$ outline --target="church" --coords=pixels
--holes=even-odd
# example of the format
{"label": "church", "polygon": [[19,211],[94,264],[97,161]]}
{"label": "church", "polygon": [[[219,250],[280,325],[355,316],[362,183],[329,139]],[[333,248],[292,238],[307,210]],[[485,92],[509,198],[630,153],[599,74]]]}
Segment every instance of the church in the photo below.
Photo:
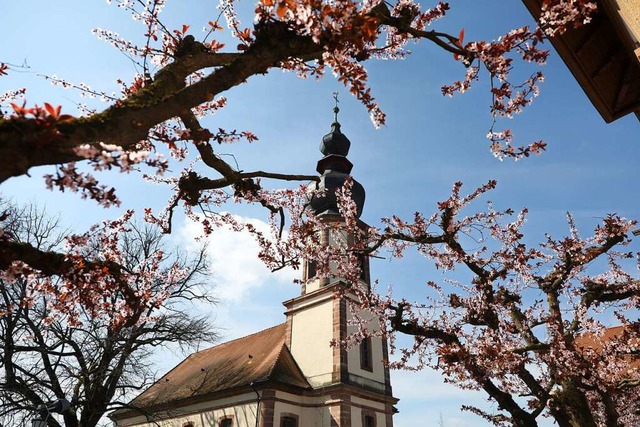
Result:
{"label": "church", "polygon": [[[284,302],[285,318],[282,324],[192,354],[129,403],[128,408],[115,411],[110,416],[117,427],[392,427],[396,400],[392,394],[389,370],[385,363],[388,358],[387,341],[376,337],[365,338],[360,344],[349,349],[331,346],[330,341],[342,341],[351,330],[348,324],[351,307],[338,291],[343,283],[339,278],[317,277],[313,262],[305,260],[302,271],[303,278],[300,295]],[[320,176],[319,188],[326,191],[320,196],[312,198],[309,208],[325,222],[339,225],[342,220],[338,211],[335,191],[343,185],[353,166],[347,157],[351,142],[341,131],[336,109],[331,131],[323,137],[320,148],[323,155],[316,168]],[[365,189],[354,179],[351,193],[360,217],[365,199]],[[369,259],[363,259],[359,286],[370,289]],[[339,231],[339,226],[322,230],[321,243],[329,245],[335,241],[331,234]],[[367,225],[361,222],[362,230]]]}

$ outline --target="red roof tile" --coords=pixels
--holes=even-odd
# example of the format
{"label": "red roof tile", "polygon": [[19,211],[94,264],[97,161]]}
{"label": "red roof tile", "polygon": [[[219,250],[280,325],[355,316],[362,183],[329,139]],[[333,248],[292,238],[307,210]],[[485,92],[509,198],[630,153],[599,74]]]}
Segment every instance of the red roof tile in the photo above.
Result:
{"label": "red roof tile", "polygon": [[238,387],[247,386],[253,382],[277,382],[304,388],[310,387],[291,355],[285,343],[286,324],[282,324],[263,331],[200,351],[191,355],[131,402],[130,406],[141,408],[148,408],[224,391]]}

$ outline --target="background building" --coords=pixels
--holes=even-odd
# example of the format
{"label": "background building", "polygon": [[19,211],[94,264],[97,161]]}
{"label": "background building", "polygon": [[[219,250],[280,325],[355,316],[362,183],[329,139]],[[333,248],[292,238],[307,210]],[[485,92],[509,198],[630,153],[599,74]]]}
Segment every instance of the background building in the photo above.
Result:
{"label": "background building", "polygon": [[[640,2],[636,0],[597,0],[598,10],[590,23],[575,30],[569,31],[552,39],[553,45],[591,101],[605,120],[611,122],[633,112],[640,120]],[[540,16],[542,0],[523,0],[529,10],[536,19]]]}

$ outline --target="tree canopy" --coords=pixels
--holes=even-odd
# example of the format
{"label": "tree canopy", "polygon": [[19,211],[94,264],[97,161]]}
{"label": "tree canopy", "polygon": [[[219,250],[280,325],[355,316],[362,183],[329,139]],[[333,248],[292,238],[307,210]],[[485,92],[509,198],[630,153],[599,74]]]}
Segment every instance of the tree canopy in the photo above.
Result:
{"label": "tree canopy", "polygon": [[[488,96],[493,122],[488,135],[491,151],[495,157],[523,159],[546,149],[543,141],[517,147],[510,129],[498,129],[498,120],[519,113],[537,95],[547,54],[541,44],[549,37],[588,23],[596,4],[580,0],[545,0],[539,25],[517,28],[491,41],[467,41],[464,29],[452,33],[437,30],[451,8],[445,1],[426,7],[410,1],[386,2],[261,0],[255,7],[253,24],[242,26],[233,1],[222,1],[202,38],[193,36],[189,22],[178,28],[167,28],[160,17],[165,1],[114,1],[143,25],[143,36],[132,42],[107,29],[94,32],[130,57],[138,73],[131,78],[121,77],[121,94],[96,93],[85,85],[47,76],[53,83],[106,99],[109,107],[77,117],[63,113],[54,100],[38,106],[16,100],[25,94],[20,90],[3,95],[0,100],[9,104],[0,122],[0,182],[29,173],[35,167],[54,164],[56,171],[45,178],[47,188],[73,191],[106,207],[120,204],[117,189],[101,184],[91,171],[145,171],[145,179],[168,186],[168,206],[161,211],[145,210],[145,219],[171,233],[174,212],[180,209],[200,224],[205,235],[223,224],[253,232],[262,246],[261,258],[273,269],[299,264],[301,257],[335,262],[347,280],[357,277],[357,254],[374,254],[386,247],[397,257],[411,245],[442,269],[468,268],[473,276],[468,283],[440,284],[429,281],[438,297],[419,303],[362,293],[362,306],[377,314],[388,337],[398,332],[415,337],[414,347],[406,350],[397,367],[408,367],[414,361],[440,369],[449,380],[464,387],[484,389],[498,404],[497,415],[474,410],[495,424],[536,425],[539,416],[552,416],[560,425],[590,425],[633,422],[633,405],[624,405],[635,393],[625,368],[588,378],[587,366],[618,366],[631,351],[638,327],[628,312],[636,306],[636,282],[619,265],[629,254],[613,252],[625,242],[634,223],[614,215],[606,217],[591,239],[580,239],[574,226],[567,240],[549,240],[540,248],[526,247],[519,230],[526,212],[509,222],[510,211],[489,211],[460,218],[460,210],[495,185],[491,182],[466,198],[457,183],[450,198],[442,202],[433,216],[418,214],[410,221],[391,215],[382,228],[369,230],[369,236],[345,253],[324,253],[307,240],[322,224],[303,215],[306,190],[271,190],[264,181],[315,181],[318,177],[262,168],[246,171],[226,160],[216,144],[257,139],[253,132],[203,126],[203,117],[223,109],[234,88],[275,68],[293,71],[304,77],[321,77],[330,70],[364,106],[375,125],[385,124],[385,116],[367,82],[366,64],[373,60],[405,58],[409,42],[430,43],[460,63],[461,77],[442,88],[444,95],[466,92],[485,72],[492,85]],[[142,309],[163,302],[135,287],[139,277],[111,255],[132,214],[70,239],[66,250],[46,250],[4,232],[0,241],[0,267],[5,281],[35,278],[46,284],[43,289],[68,295],[55,309],[74,320],[82,309],[98,319],[114,307],[102,307],[101,300],[116,293],[125,299],[116,324],[123,329],[140,324]],[[272,221],[273,237],[269,237],[219,207],[234,200],[264,206]],[[603,335],[606,328],[593,313],[603,305],[612,312],[625,331],[613,337],[620,350],[584,349],[579,340]],[[587,266],[599,258],[609,258],[609,267],[603,275],[592,275]],[[513,69],[532,62],[535,70],[520,81],[513,81]],[[227,46],[215,39],[225,20],[235,43]],[[465,237],[483,229],[495,242],[485,247],[484,233],[471,246]],[[342,210],[349,227],[355,222],[347,197]],[[0,74],[18,72],[17,67],[2,63]],[[151,287],[159,270],[141,277]],[[90,249],[96,238],[102,245],[97,257]],[[502,362],[487,366],[486,359]],[[10,211],[2,219],[11,221]]]}
{"label": "tree canopy", "polygon": [[[158,348],[177,344],[186,349],[198,348],[201,343],[214,341],[216,337],[211,321],[206,315],[193,314],[193,302],[214,303],[213,299],[202,285],[208,274],[203,251],[191,259],[185,253],[171,252],[163,248],[162,234],[153,227],[147,225],[120,229],[109,237],[99,234],[91,236],[82,256],[94,261],[109,259],[137,278],[129,281],[130,286],[125,292],[134,291],[140,304],[133,306],[129,303],[133,297],[102,283],[83,289],[80,295],[57,280],[33,276],[5,277],[0,284],[0,325],[2,357],[0,361],[0,420],[13,426],[34,417],[35,407],[59,399],[68,399],[72,409],[64,414],[65,427],[96,426],[108,411],[125,405],[131,394],[153,383],[156,371],[149,358]],[[64,243],[83,238],[63,231],[55,218],[50,218],[36,206],[16,207],[5,203],[3,207],[10,221],[4,223],[4,230],[14,241],[31,245],[42,251],[58,250]],[[48,426],[60,426],[54,417],[47,417]],[[112,244],[105,245],[105,240],[112,240]],[[98,307],[94,300],[102,301]]]}

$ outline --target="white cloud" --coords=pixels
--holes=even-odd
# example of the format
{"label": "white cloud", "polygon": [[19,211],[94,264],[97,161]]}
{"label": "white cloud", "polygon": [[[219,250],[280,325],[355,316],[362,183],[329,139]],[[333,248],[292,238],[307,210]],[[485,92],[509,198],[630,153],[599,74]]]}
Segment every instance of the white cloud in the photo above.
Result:
{"label": "white cloud", "polygon": [[[212,294],[220,301],[213,309],[209,306],[197,306],[198,310],[209,311],[223,342],[251,334],[285,321],[283,302],[299,294],[299,289],[292,281],[299,276],[301,272],[288,268],[273,273],[258,259],[259,246],[248,232],[236,232],[226,228],[217,228],[206,240],[208,247],[207,257],[211,267],[210,281]],[[202,243],[195,240],[202,234],[201,226],[186,219],[179,230],[180,240],[187,250],[194,250]],[[259,230],[266,233],[270,227],[266,222],[253,218],[236,216],[236,220],[251,224]]]}
{"label": "white cloud", "polygon": [[[214,293],[224,303],[239,303],[247,300],[250,295],[258,289],[267,286],[290,284],[300,274],[289,267],[274,273],[267,268],[258,257],[259,248],[253,237],[246,231],[237,232],[226,228],[219,228],[206,238],[208,246],[208,258],[210,262],[212,273],[212,282],[215,286]],[[187,219],[179,232],[187,245],[195,245],[196,238],[203,233],[199,225]],[[268,224],[258,219],[236,216],[237,221],[250,223],[259,230],[267,233],[269,229]]]}

